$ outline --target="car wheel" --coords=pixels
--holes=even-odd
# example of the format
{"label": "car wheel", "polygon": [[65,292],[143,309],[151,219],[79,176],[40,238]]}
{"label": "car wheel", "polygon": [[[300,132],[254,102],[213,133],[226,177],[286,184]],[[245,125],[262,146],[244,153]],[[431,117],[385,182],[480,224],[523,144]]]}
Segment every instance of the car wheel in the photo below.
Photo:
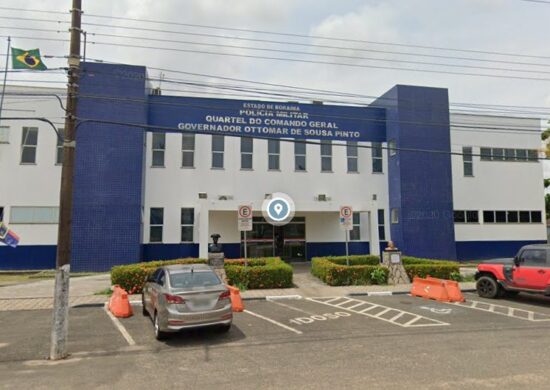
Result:
{"label": "car wheel", "polygon": [[149,314],[146,308],[144,295],[142,292],[142,312],[143,316],[148,316]]}
{"label": "car wheel", "polygon": [[490,276],[481,276],[478,280],[476,286],[477,292],[480,297],[486,298],[490,298],[492,299],[498,296],[500,291],[500,287],[494,278]]}
{"label": "car wheel", "polygon": [[153,319],[154,324],[154,328],[155,338],[158,340],[164,340],[166,337],[166,333],[160,330],[160,327],[159,318],[156,312],[155,311],[154,317],[154,321]]}

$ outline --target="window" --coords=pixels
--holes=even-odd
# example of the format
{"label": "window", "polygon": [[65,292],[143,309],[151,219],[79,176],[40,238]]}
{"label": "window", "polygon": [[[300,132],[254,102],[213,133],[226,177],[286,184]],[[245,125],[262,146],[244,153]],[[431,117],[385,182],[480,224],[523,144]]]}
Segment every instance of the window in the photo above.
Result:
{"label": "window", "polygon": [[0,207],[0,222],[4,221],[3,220],[4,212],[4,207]]}
{"label": "window", "polygon": [[528,161],[538,161],[538,154],[537,150],[527,150],[527,157]]}
{"label": "window", "polygon": [[483,211],[483,215],[484,223],[494,223],[495,221],[495,216],[494,211]]}
{"label": "window", "polygon": [[268,169],[271,170],[279,170],[280,168],[280,141],[278,140],[268,140]]}
{"label": "window", "polygon": [[332,172],[332,142],[329,140],[323,140],[320,145],[321,151],[321,171],[324,172]]}
{"label": "window", "polygon": [[482,147],[480,149],[481,161],[505,161],[510,162],[517,161],[521,162],[530,161],[538,161],[538,151],[534,149],[524,149],[502,148],[494,148]]}
{"label": "window", "polygon": [[162,242],[163,238],[163,223],[164,217],[163,219],[164,209],[162,208],[150,208],[150,243],[158,242]]}
{"label": "window", "polygon": [[6,126],[0,126],[0,144],[9,144],[9,132],[10,128]]}
{"label": "window", "polygon": [[353,173],[358,172],[358,151],[357,142],[353,141],[349,141],[348,140],[346,150],[347,148],[347,167],[348,173]]}
{"label": "window", "polygon": [[542,211],[524,211],[510,210],[508,211],[483,211],[484,219],[485,223],[542,223]]}
{"label": "window", "polygon": [[473,176],[473,162],[472,151],[472,147],[464,147],[462,148],[463,154],[463,162],[464,176]]}
{"label": "window", "polygon": [[519,221],[518,211],[507,211],[507,222],[510,223],[518,223]]}
{"label": "window", "polygon": [[519,214],[519,219],[520,223],[530,223],[530,212],[528,211],[520,211]]}
{"label": "window", "polygon": [[56,136],[57,140],[56,155],[56,164],[58,165],[62,165],[63,163],[63,149],[64,135],[64,130],[65,129],[62,128],[58,129],[59,135],[60,136]]}
{"label": "window", "polygon": [[213,272],[171,272],[169,276],[170,282],[171,287],[176,288],[202,288],[214,286],[221,284],[221,282],[217,275]]}
{"label": "window", "polygon": [[181,208],[181,242],[193,242],[194,215],[194,208]]}
{"label": "window", "polygon": [[378,142],[373,142],[371,151],[372,153],[372,172],[375,173],[382,173],[383,169],[382,144]]}
{"label": "window", "polygon": [[244,137],[240,139],[241,141],[241,169],[253,169],[253,138],[244,138]]}
{"label": "window", "polygon": [[295,171],[306,171],[306,144],[303,142],[296,141],[294,143],[295,165]]}
{"label": "window", "polygon": [[379,209],[378,212],[378,226],[379,240],[381,241],[385,241],[386,237],[385,236],[385,215],[384,209]]}
{"label": "window", "polygon": [[164,167],[165,159],[165,148],[166,144],[165,140],[166,134],[164,133],[152,133],[152,167]]}
{"label": "window", "polygon": [[392,208],[390,213],[391,219],[391,223],[394,224],[398,224],[399,222],[399,218],[398,209],[396,208]]}
{"label": "window", "polygon": [[503,161],[504,159],[504,149],[500,148],[493,148],[492,151],[492,159],[498,161]]}
{"label": "window", "polygon": [[527,249],[522,252],[521,257],[521,261],[524,266],[533,266],[535,267],[546,266],[546,249]]}
{"label": "window", "polygon": [[59,207],[36,207],[16,206],[12,206],[10,212],[10,223],[15,224],[57,224],[59,219]]}
{"label": "window", "polygon": [[194,168],[195,141],[195,134],[184,133],[182,136],[182,167],[187,168]]}
{"label": "window", "polygon": [[23,127],[22,135],[21,152],[21,164],[36,164],[36,155],[38,135],[38,128],[34,127]]}
{"label": "window", "polygon": [[531,211],[531,222],[534,223],[541,223],[542,221],[542,215],[541,211]]}
{"label": "window", "polygon": [[479,214],[477,210],[455,210],[454,213],[454,222],[457,223],[479,223]]}
{"label": "window", "polygon": [[495,222],[498,223],[506,223],[506,211],[495,211]]}
{"label": "window", "polygon": [[516,159],[519,161],[527,161],[527,150],[519,149],[517,150],[516,151]]}
{"label": "window", "polygon": [[397,147],[396,140],[393,139],[388,142],[389,155],[391,156],[395,156],[397,153]]}
{"label": "window", "polygon": [[353,227],[350,233],[349,239],[353,241],[358,241],[361,239],[360,234],[360,213],[354,212],[352,216],[352,219]]}
{"label": "window", "polygon": [[165,282],[166,274],[165,276],[165,271],[161,269],[157,277],[156,281],[160,286],[164,286]]}
{"label": "window", "polygon": [[212,135],[212,168],[218,168],[223,169],[224,165],[224,135]]}
{"label": "window", "polygon": [[491,154],[492,156],[491,149],[489,148],[480,148],[480,159],[484,161],[489,160],[491,160]]}

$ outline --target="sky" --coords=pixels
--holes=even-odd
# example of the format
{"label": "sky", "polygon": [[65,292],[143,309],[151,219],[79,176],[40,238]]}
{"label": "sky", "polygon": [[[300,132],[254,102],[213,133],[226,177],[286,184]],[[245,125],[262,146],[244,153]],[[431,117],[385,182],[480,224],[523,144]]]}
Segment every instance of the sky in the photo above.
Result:
{"label": "sky", "polygon": [[[550,116],[550,49],[547,26],[550,15],[550,2],[514,0],[194,0],[146,0],[84,1],[83,27],[87,34],[86,54],[88,58],[211,75],[206,77],[164,73],[164,77],[205,82],[236,84],[219,78],[226,77],[374,96],[379,96],[396,84],[422,85],[448,88],[450,102],[541,107],[533,113],[533,109],[523,109],[527,115],[541,117],[544,124]],[[68,42],[44,41],[37,38],[68,39],[68,25],[54,21],[69,21],[68,15],[28,12],[0,9],[0,36],[13,35],[13,46],[27,49],[39,47],[43,53],[62,56],[68,54]],[[356,66],[297,62],[185,52],[158,50],[153,47],[205,51],[230,54],[276,57],[351,64]],[[63,87],[64,75],[44,74],[10,74],[9,79],[58,80]],[[7,7],[45,10],[45,3],[0,0],[0,7]],[[178,23],[215,27],[266,31],[307,36],[276,35],[176,25]],[[489,52],[516,53],[508,56],[470,52],[428,49],[399,45],[415,45]],[[167,22],[173,24],[163,24],[96,18],[90,15],[118,16]],[[71,0],[48,0],[48,11],[68,11]],[[248,50],[245,46],[323,54],[316,56],[302,54]],[[98,42],[119,43],[148,46],[149,49],[102,45]],[[49,68],[65,66],[65,59],[46,59]],[[48,32],[14,29],[14,27],[57,29],[61,32]],[[245,41],[234,37],[281,41],[288,44]],[[120,27],[134,27],[169,31],[165,32],[129,30]],[[12,19],[15,17],[47,19],[55,23]],[[184,94],[185,86],[164,83],[163,88],[175,88]],[[455,65],[448,66],[406,63],[397,61],[412,61]],[[138,37],[134,39],[101,36],[93,34],[111,34]],[[1,37],[0,52],[5,52],[7,38]],[[332,46],[328,48],[295,45],[299,43]],[[467,75],[434,73],[433,71],[471,73]],[[154,78],[160,78],[160,71],[150,70],[149,75]],[[217,44],[241,46],[237,48],[207,46]],[[319,37],[341,38],[349,41],[326,40]],[[464,68],[460,65],[484,67],[490,69]],[[219,35],[207,37],[181,33]],[[532,78],[527,80],[490,75]],[[403,69],[379,69],[380,65]],[[494,68],[511,68],[517,71],[502,71]],[[183,41],[196,43],[166,42],[162,40]],[[421,68],[430,72],[411,71]],[[108,25],[103,28],[90,23]],[[389,45],[372,42],[394,43]]]}

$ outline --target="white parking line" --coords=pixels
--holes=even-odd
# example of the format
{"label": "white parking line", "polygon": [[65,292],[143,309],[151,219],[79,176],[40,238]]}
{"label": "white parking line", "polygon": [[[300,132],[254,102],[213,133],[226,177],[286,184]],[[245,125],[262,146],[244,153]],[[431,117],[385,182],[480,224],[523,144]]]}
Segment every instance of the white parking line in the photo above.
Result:
{"label": "white parking line", "polygon": [[532,322],[550,322],[550,315],[513,307],[473,300],[468,300],[465,302],[460,302],[448,303],[450,304],[462,307],[486,312]]}
{"label": "white parking line", "polygon": [[280,302],[275,301],[271,301],[271,302],[280,306],[288,308],[305,314],[312,315],[316,315],[316,313],[314,313],[292,306],[291,305]]}
{"label": "white parking line", "polygon": [[[391,323],[398,326],[405,327],[418,327],[441,326],[446,326],[451,324],[445,322],[402,310],[357,299],[345,297],[339,297],[345,301],[338,303],[338,299],[330,298],[306,298],[307,300],[345,310],[379,320]],[[382,316],[387,313],[391,313],[391,318],[386,318]],[[369,312],[375,308],[381,311],[372,313]],[[366,309],[358,306],[369,305]],[[350,303],[354,303],[350,306],[346,307],[345,305]],[[360,307],[356,311],[354,307]]]}
{"label": "white parking line", "polygon": [[295,333],[298,334],[302,334],[302,332],[272,319],[268,318],[256,313],[252,312],[249,310],[245,309],[244,312],[251,315],[259,318],[290,331]]}
{"label": "white parking line", "polygon": [[104,309],[107,314],[111,319],[113,322],[115,326],[120,332],[130,346],[132,346],[136,345],[136,343],[126,329],[122,324],[108,309],[108,303],[105,303],[104,308]]}

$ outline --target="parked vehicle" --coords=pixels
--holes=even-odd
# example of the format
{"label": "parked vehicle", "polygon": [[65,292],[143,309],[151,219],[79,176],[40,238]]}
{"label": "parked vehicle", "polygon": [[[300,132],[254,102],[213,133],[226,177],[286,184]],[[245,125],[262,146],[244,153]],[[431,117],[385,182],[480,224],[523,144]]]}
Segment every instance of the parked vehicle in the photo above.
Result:
{"label": "parked vehicle", "polygon": [[229,290],[211,268],[204,264],[192,264],[188,265],[171,265],[158,268],[146,281],[142,294],[143,314],[151,316],[154,324],[155,337],[160,340],[166,337],[168,333],[190,328],[209,326],[220,326],[223,331],[228,331],[231,326],[233,317]]}
{"label": "parked vehicle", "polygon": [[490,260],[483,262],[478,265],[478,271],[475,276],[478,295],[485,298],[496,298],[505,295],[514,295],[520,292],[525,292],[550,295],[550,245],[540,244],[542,245],[529,245],[522,247],[514,258]]}

